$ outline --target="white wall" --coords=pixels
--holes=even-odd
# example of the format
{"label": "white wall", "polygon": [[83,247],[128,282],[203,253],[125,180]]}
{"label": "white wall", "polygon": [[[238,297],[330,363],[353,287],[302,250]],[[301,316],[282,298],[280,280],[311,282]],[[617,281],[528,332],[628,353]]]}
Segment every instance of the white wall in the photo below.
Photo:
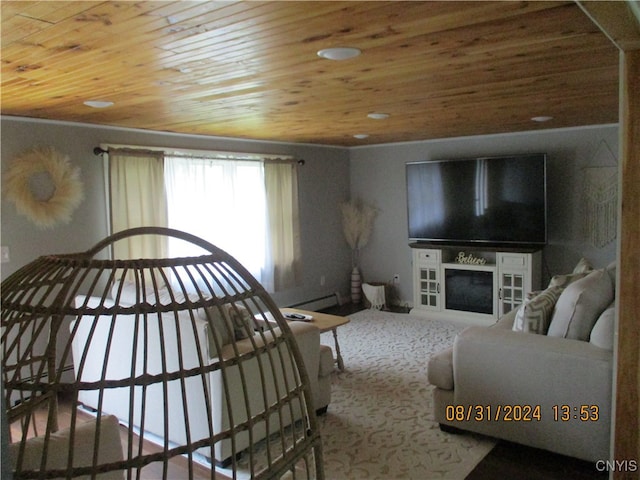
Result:
{"label": "white wall", "polygon": [[570,271],[583,255],[597,266],[604,266],[616,257],[615,240],[603,248],[594,248],[586,243],[581,221],[582,211],[580,202],[583,186],[585,167],[614,165],[618,155],[618,129],[616,125],[603,126],[459,138],[355,148],[351,149],[351,195],[361,198],[377,207],[379,212],[370,242],[361,253],[362,272],[365,281],[390,281],[395,273],[400,273],[399,295],[402,303],[412,303],[411,250],[408,245],[406,205],[405,163],[413,161],[527,153],[547,153],[548,195],[548,244],[544,250],[543,282],[549,281],[550,275]]}
{"label": "white wall", "polygon": [[[289,154],[306,161],[299,171],[301,229],[303,262],[303,281],[300,287],[274,295],[276,302],[284,306],[305,301],[348,289],[348,276],[350,269],[350,252],[342,236],[339,203],[349,198],[349,151],[343,148],[227,139],[213,137],[180,135],[136,130],[120,129],[60,122],[40,121],[11,117],[2,117],[0,123],[2,140],[1,145],[1,167],[4,172],[12,158],[30,148],[41,146],[52,146],[69,157],[73,165],[81,168],[81,177],[85,187],[85,200],[74,214],[71,223],[44,230],[37,227],[24,217],[17,214],[14,206],[3,197],[1,205],[1,244],[10,248],[10,263],[1,264],[1,276],[3,280],[10,274],[43,254],[79,252],[88,249],[107,234],[104,172],[102,159],[93,154],[93,148],[102,143],[107,143],[284,154]],[[322,276],[326,285],[319,284]]]}

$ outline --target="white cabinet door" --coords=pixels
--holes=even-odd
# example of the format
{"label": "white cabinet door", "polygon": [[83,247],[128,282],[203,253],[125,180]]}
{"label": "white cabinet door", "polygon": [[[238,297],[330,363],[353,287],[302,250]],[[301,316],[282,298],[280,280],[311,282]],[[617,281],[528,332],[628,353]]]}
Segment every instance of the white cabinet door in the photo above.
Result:
{"label": "white cabinet door", "polygon": [[507,313],[523,303],[526,293],[531,291],[531,255],[524,253],[497,253],[498,273],[498,287],[499,317]]}
{"label": "white cabinet door", "polygon": [[440,251],[431,249],[414,249],[414,282],[415,287],[414,294],[414,305],[418,308],[426,310],[439,311],[441,307],[440,293],[441,289],[440,284],[440,273],[441,269],[440,264]]}

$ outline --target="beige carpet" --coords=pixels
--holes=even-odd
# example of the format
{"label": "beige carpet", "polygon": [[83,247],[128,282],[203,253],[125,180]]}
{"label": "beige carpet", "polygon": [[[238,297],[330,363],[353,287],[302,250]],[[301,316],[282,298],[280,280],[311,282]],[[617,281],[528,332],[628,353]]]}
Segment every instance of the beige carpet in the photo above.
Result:
{"label": "beige carpet", "polygon": [[[426,368],[429,356],[452,344],[455,335],[462,327],[403,314],[365,310],[350,316],[351,322],[337,330],[346,370],[333,376],[332,400],[327,414],[320,419],[325,463],[325,474],[328,479],[463,479],[492,448],[496,442],[474,435],[452,435],[441,432],[432,415],[432,386],[428,384]],[[331,335],[323,334],[322,342],[333,346]]]}
{"label": "beige carpet", "polygon": [[[332,381],[332,400],[326,415],[319,418],[323,447],[325,476],[327,480],[402,479],[430,480],[435,479],[463,480],[496,443],[484,437],[470,434],[454,435],[441,432],[432,415],[432,386],[428,384],[426,369],[429,356],[452,344],[455,336],[463,327],[403,314],[365,310],[350,316],[351,322],[337,330],[346,371],[334,373]],[[322,334],[322,342],[333,347],[333,338],[330,333]]]}

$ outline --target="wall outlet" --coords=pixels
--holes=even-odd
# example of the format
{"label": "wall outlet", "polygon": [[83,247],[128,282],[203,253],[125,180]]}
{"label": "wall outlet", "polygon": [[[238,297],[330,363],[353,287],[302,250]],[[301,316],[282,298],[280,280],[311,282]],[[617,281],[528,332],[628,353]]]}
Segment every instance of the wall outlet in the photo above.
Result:
{"label": "wall outlet", "polygon": [[10,261],[9,248],[8,246],[2,246],[0,249],[0,263],[7,263]]}
{"label": "wall outlet", "polygon": [[394,285],[398,285],[400,282],[400,275],[398,274],[394,274],[393,277],[393,283]]}

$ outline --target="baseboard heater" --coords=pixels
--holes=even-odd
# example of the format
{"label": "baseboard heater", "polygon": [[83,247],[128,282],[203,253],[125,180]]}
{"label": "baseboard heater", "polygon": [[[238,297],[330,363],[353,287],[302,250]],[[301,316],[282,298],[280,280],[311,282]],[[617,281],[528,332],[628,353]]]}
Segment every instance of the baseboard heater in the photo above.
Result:
{"label": "baseboard heater", "polygon": [[[15,406],[31,398],[31,394],[21,398],[19,391],[13,391],[11,395],[9,400],[9,404]],[[72,382],[74,378],[74,368],[73,364],[69,365],[65,365],[62,369],[63,376],[62,377],[64,381]],[[21,380],[23,384],[36,383],[36,381],[41,383],[48,382],[48,374],[44,374],[40,377],[32,376],[26,377]]]}
{"label": "baseboard heater", "polygon": [[338,292],[333,294],[324,296],[302,302],[295,304],[289,306],[289,308],[298,308],[304,310],[316,311],[335,306],[340,304],[340,296]]}

